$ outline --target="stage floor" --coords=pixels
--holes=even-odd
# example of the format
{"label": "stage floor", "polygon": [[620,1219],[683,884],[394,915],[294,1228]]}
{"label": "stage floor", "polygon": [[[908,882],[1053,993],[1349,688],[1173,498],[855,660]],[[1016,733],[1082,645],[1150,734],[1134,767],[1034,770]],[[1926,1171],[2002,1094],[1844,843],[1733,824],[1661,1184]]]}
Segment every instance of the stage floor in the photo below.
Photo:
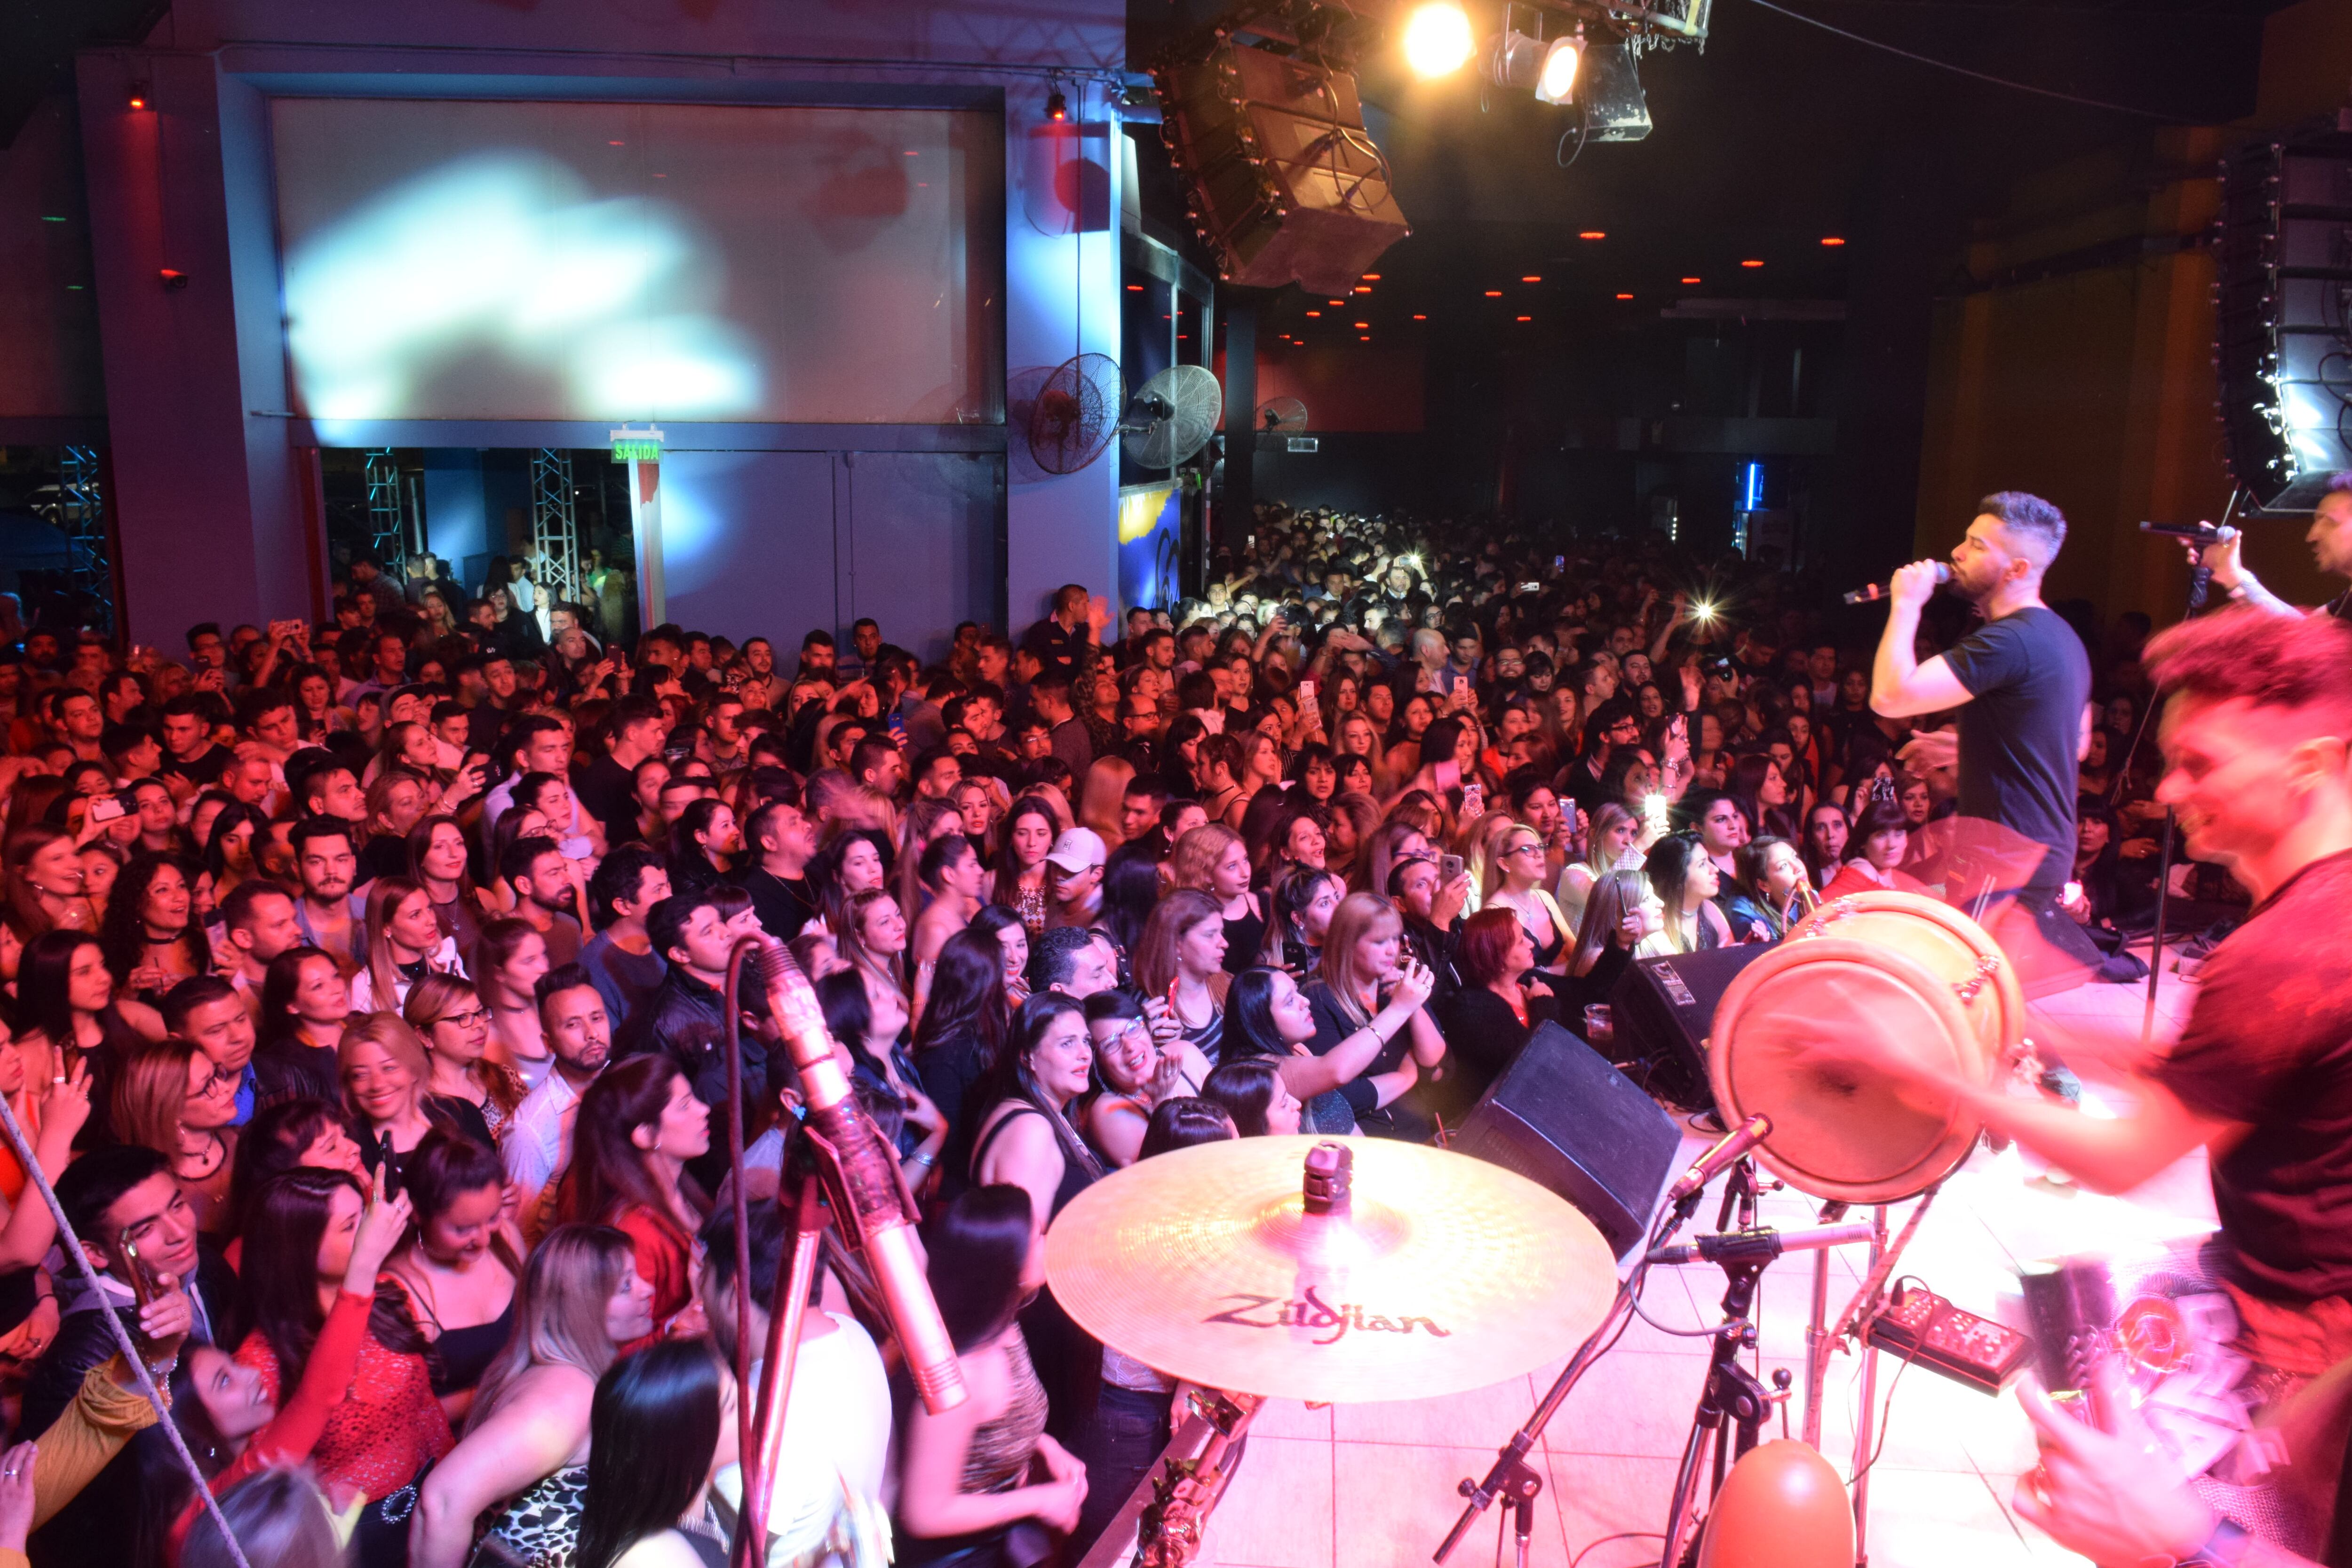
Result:
{"label": "stage floor", "polygon": [[[1243,1469],[1212,1522],[1200,1563],[1212,1568],[1397,1568],[1426,1563],[1461,1509],[1457,1482],[1484,1471],[1559,1369],[1557,1363],[1530,1376],[1446,1399],[1312,1409],[1276,1401],[1255,1422]],[[1540,1464],[1549,1482],[1538,1503],[1531,1563],[1564,1568],[1590,1547],[1583,1568],[1625,1568],[1655,1562],[1655,1540],[1599,1541],[1622,1531],[1659,1531],[1708,1353],[1705,1340],[1673,1338],[1636,1321],[1616,1349],[1588,1374],[1549,1428]],[[2035,1464],[2031,1428],[2011,1394],[1994,1399],[1914,1365],[1895,1386],[1884,1449],[1871,1473],[1868,1559],[1887,1568],[2007,1568],[2082,1562],[2012,1515],[2008,1503],[2016,1478]],[[2205,1233],[2215,1225],[2201,1152],[2120,1200],[2042,1183],[2018,1153],[1980,1151],[1941,1192],[1898,1268],[1965,1309],[2022,1326],[2014,1272],[2021,1261],[2091,1249],[2128,1237]],[[1803,1342],[1812,1268],[1810,1254],[1783,1258],[1766,1273],[1760,1296],[1760,1373],[1786,1365],[1802,1399]],[[1723,1277],[1711,1264],[1658,1270],[1644,1299],[1651,1316],[1680,1328],[1717,1322]],[[2145,985],[2087,985],[2036,1005],[2054,1016],[2088,1016],[2137,1030],[2145,998]],[[1843,1474],[1851,1474],[1857,1359],[1833,1363],[1822,1447]],[[1832,1315],[1853,1295],[1867,1249],[1853,1246],[1832,1253]],[[1455,1568],[1484,1568],[1496,1561],[1497,1508],[1455,1554]],[[1784,1192],[1765,1199],[1766,1222],[1790,1227],[1813,1224],[1814,1200]],[[2159,1030],[2177,1030],[2194,989],[2168,972],[2159,993]],[[1885,1357],[1878,1379],[1883,1402],[1900,1363]],[[1897,1233],[1915,1205],[1904,1204],[1889,1218]],[[1699,1219],[1711,1226],[1717,1199],[1711,1194]]]}

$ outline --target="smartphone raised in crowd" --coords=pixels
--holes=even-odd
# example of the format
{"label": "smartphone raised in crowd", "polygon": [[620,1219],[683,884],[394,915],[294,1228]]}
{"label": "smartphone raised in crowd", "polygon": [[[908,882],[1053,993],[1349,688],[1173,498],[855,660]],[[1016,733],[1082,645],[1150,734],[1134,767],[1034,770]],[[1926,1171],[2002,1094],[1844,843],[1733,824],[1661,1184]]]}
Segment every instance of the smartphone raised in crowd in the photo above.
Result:
{"label": "smartphone raised in crowd", "polygon": [[1464,874],[1465,868],[1465,858],[1459,855],[1444,854],[1440,857],[1439,865],[1441,879],[1441,886],[1450,885]]}

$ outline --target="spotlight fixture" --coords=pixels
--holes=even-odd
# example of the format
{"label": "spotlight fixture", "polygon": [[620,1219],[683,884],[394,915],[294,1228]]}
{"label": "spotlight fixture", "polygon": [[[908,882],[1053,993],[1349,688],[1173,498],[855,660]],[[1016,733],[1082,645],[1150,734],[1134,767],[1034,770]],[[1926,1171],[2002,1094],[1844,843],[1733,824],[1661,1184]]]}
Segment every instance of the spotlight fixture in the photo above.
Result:
{"label": "spotlight fixture", "polygon": [[1407,63],[1416,75],[1428,79],[1449,75],[1467,62],[1475,50],[1475,34],[1468,14],[1456,0],[1427,0],[1413,10],[1404,28],[1403,47]]}
{"label": "spotlight fixture", "polygon": [[186,288],[189,281],[187,275],[180,270],[170,268],[159,269],[159,279],[163,288],[168,291],[176,291]]}
{"label": "spotlight fixture", "polygon": [[1534,98],[1539,102],[1555,106],[1571,101],[1581,62],[1584,41],[1580,32],[1553,41],[1547,48],[1534,87]]}
{"label": "spotlight fixture", "polygon": [[1060,88],[1055,87],[1049,92],[1046,101],[1045,112],[1047,120],[1056,122],[1066,121],[1068,117],[1068,108],[1066,97]]}
{"label": "spotlight fixture", "polygon": [[1546,58],[1546,46],[1540,38],[1507,26],[1489,46],[1486,65],[1488,79],[1498,88],[1531,90],[1538,85]]}
{"label": "spotlight fixture", "polygon": [[128,93],[127,107],[135,112],[149,110],[152,100],[152,87],[146,80],[141,80],[131,84]]}

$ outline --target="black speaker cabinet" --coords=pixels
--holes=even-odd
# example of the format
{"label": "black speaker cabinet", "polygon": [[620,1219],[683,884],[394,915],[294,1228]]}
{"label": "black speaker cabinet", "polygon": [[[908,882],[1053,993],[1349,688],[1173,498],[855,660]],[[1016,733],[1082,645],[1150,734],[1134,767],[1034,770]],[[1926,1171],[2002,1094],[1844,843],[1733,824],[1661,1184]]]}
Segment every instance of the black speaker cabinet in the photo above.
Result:
{"label": "black speaker cabinet", "polygon": [[1734,977],[1746,966],[1772,949],[1772,944],[1744,943],[1727,947],[1637,961],[1627,968],[1611,994],[1615,1058],[1637,1081],[1675,1103],[1696,1110],[1715,1108],[1704,1048],[1718,1003]]}
{"label": "black speaker cabinet", "polygon": [[1586,1043],[1553,1022],[1538,1027],[1465,1121],[1449,1147],[1515,1171],[1563,1197],[1592,1221],[1620,1259],[1643,1240],[1675,1162],[1682,1133],[1675,1120]]}

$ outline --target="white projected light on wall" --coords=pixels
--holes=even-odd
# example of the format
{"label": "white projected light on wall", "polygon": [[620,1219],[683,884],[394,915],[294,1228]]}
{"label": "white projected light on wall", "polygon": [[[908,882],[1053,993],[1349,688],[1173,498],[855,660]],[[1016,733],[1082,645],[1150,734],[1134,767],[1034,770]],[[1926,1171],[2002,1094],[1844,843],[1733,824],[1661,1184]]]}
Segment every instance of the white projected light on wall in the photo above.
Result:
{"label": "white projected light on wall", "polygon": [[1001,417],[991,375],[997,289],[989,230],[1001,214],[1001,156],[992,119],[958,111],[360,100],[279,100],[273,107],[289,357],[299,411],[324,421],[422,418],[953,423]]}

